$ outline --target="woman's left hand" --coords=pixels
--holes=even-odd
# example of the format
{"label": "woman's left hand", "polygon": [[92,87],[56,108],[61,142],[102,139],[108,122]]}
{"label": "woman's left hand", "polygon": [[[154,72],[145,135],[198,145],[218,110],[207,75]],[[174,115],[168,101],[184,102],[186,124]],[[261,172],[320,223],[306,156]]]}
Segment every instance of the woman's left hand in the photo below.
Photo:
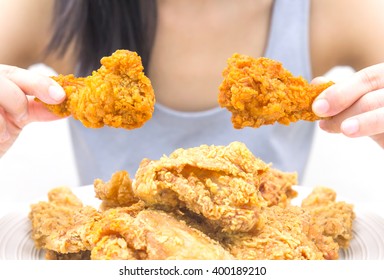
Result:
{"label": "woman's left hand", "polygon": [[[342,133],[349,137],[369,136],[384,149],[384,63],[373,65],[355,73],[349,78],[342,82],[334,84],[321,93],[316,99],[312,105],[312,109],[317,116],[328,118],[321,120],[319,124],[322,129],[328,132],[335,133]],[[316,83],[320,80],[315,78],[312,82]]]}

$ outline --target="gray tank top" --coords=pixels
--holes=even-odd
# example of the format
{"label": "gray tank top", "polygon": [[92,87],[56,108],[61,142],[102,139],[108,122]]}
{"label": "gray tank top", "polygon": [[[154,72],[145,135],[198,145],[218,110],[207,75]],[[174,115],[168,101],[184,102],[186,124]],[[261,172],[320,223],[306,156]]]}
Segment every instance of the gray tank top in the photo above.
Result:
{"label": "gray tank top", "polygon": [[[87,129],[78,121],[70,119],[71,135],[81,184],[92,184],[96,177],[107,181],[116,170],[127,170],[133,178],[142,158],[159,159],[163,154],[167,155],[178,148],[186,148],[198,146],[203,144],[214,145],[227,145],[233,141],[241,141],[259,158],[279,169],[286,172],[298,171],[299,179],[302,177],[309,153],[313,135],[314,123],[299,121],[288,126],[278,125],[270,125],[257,128],[246,128],[239,130],[234,129],[230,120],[231,114],[225,109],[218,107],[204,112],[179,112],[156,103],[153,117],[142,128],[131,130],[118,129],[107,127],[99,129]],[[308,40],[309,0],[276,0],[273,9],[270,32],[266,52],[264,56],[281,61],[285,68],[289,69],[294,75],[300,75],[307,79],[311,79],[311,71]]]}

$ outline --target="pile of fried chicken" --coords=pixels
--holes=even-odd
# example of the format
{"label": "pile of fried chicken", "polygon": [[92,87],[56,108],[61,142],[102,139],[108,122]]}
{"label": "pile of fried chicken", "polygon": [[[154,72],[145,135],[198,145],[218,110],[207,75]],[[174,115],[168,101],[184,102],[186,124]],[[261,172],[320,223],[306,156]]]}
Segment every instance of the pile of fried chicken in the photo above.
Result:
{"label": "pile of fried chicken", "polygon": [[45,249],[47,259],[131,259],[136,260],[195,259],[204,260],[239,259],[243,260],[266,259],[312,260],[339,259],[339,248],[347,248],[353,236],[352,227],[355,216],[353,205],[336,200],[336,193],[327,187],[317,187],[302,201],[301,206],[292,205],[292,201],[298,194],[294,187],[297,183],[297,174],[283,172],[255,157],[243,143],[233,142],[226,146],[202,146],[186,149],[177,149],[172,153],[157,160],[143,159],[132,181],[127,171],[116,171],[107,183],[100,179],[94,181],[95,196],[100,200],[100,207],[85,206],[68,187],[60,187],[50,190],[47,201],[42,201],[32,205],[29,216],[32,227],[32,237],[37,248]]}

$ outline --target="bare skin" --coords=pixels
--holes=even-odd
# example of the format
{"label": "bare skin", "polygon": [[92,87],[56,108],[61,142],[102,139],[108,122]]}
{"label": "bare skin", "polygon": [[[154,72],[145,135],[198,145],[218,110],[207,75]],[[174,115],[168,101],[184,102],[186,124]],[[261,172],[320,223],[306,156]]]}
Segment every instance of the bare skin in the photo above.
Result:
{"label": "bare skin", "polygon": [[[272,0],[243,0],[237,1],[223,0],[198,1],[174,0],[158,0],[159,15],[158,30],[148,71],[156,92],[156,101],[175,110],[188,111],[199,111],[217,107],[217,88],[222,78],[220,73],[225,66],[226,59],[235,52],[244,53],[255,57],[263,55],[266,45],[273,2]],[[349,65],[358,71],[351,78],[328,89],[313,103],[313,110],[320,116],[335,116],[331,119],[320,123],[322,128],[330,132],[343,133],[350,137],[370,136],[384,148],[384,67],[381,63],[384,59],[384,40],[378,35],[384,32],[384,19],[380,13],[384,7],[384,2],[379,0],[311,0],[310,31],[312,70],[314,76],[320,76],[336,65]],[[31,121],[41,121],[55,119],[43,108],[37,107],[26,95],[36,96],[47,102],[60,103],[64,97],[63,92],[55,89],[55,98],[50,98],[48,86],[53,83],[51,79],[42,76],[35,80],[36,76],[27,71],[9,66],[13,65],[24,68],[34,63],[43,62],[62,74],[73,73],[75,68],[75,59],[71,49],[63,60],[54,55],[44,57],[44,50],[50,37],[53,0],[36,0],[31,4],[29,0],[0,0],[0,24],[7,27],[0,31],[0,41],[8,43],[0,45],[0,63],[6,64],[0,67],[0,157],[11,146],[24,126]],[[39,16],[42,8],[45,12],[45,17]],[[32,33],[32,36],[19,36]],[[23,121],[17,121],[23,116]]]}

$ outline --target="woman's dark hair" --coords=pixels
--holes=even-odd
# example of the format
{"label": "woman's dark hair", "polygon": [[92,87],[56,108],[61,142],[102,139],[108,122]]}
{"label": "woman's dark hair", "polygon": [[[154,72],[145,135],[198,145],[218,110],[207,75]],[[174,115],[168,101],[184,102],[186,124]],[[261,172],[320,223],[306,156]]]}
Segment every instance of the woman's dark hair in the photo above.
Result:
{"label": "woman's dark hair", "polygon": [[100,66],[100,59],[104,56],[108,56],[118,49],[126,49],[137,52],[141,57],[145,69],[148,65],[156,31],[157,11],[156,0],[55,0],[53,23],[54,28],[53,33],[54,34],[47,49],[48,52],[58,52],[59,55],[63,55],[71,43],[75,42],[79,65],[78,64],[77,75],[84,76],[89,74]]}

